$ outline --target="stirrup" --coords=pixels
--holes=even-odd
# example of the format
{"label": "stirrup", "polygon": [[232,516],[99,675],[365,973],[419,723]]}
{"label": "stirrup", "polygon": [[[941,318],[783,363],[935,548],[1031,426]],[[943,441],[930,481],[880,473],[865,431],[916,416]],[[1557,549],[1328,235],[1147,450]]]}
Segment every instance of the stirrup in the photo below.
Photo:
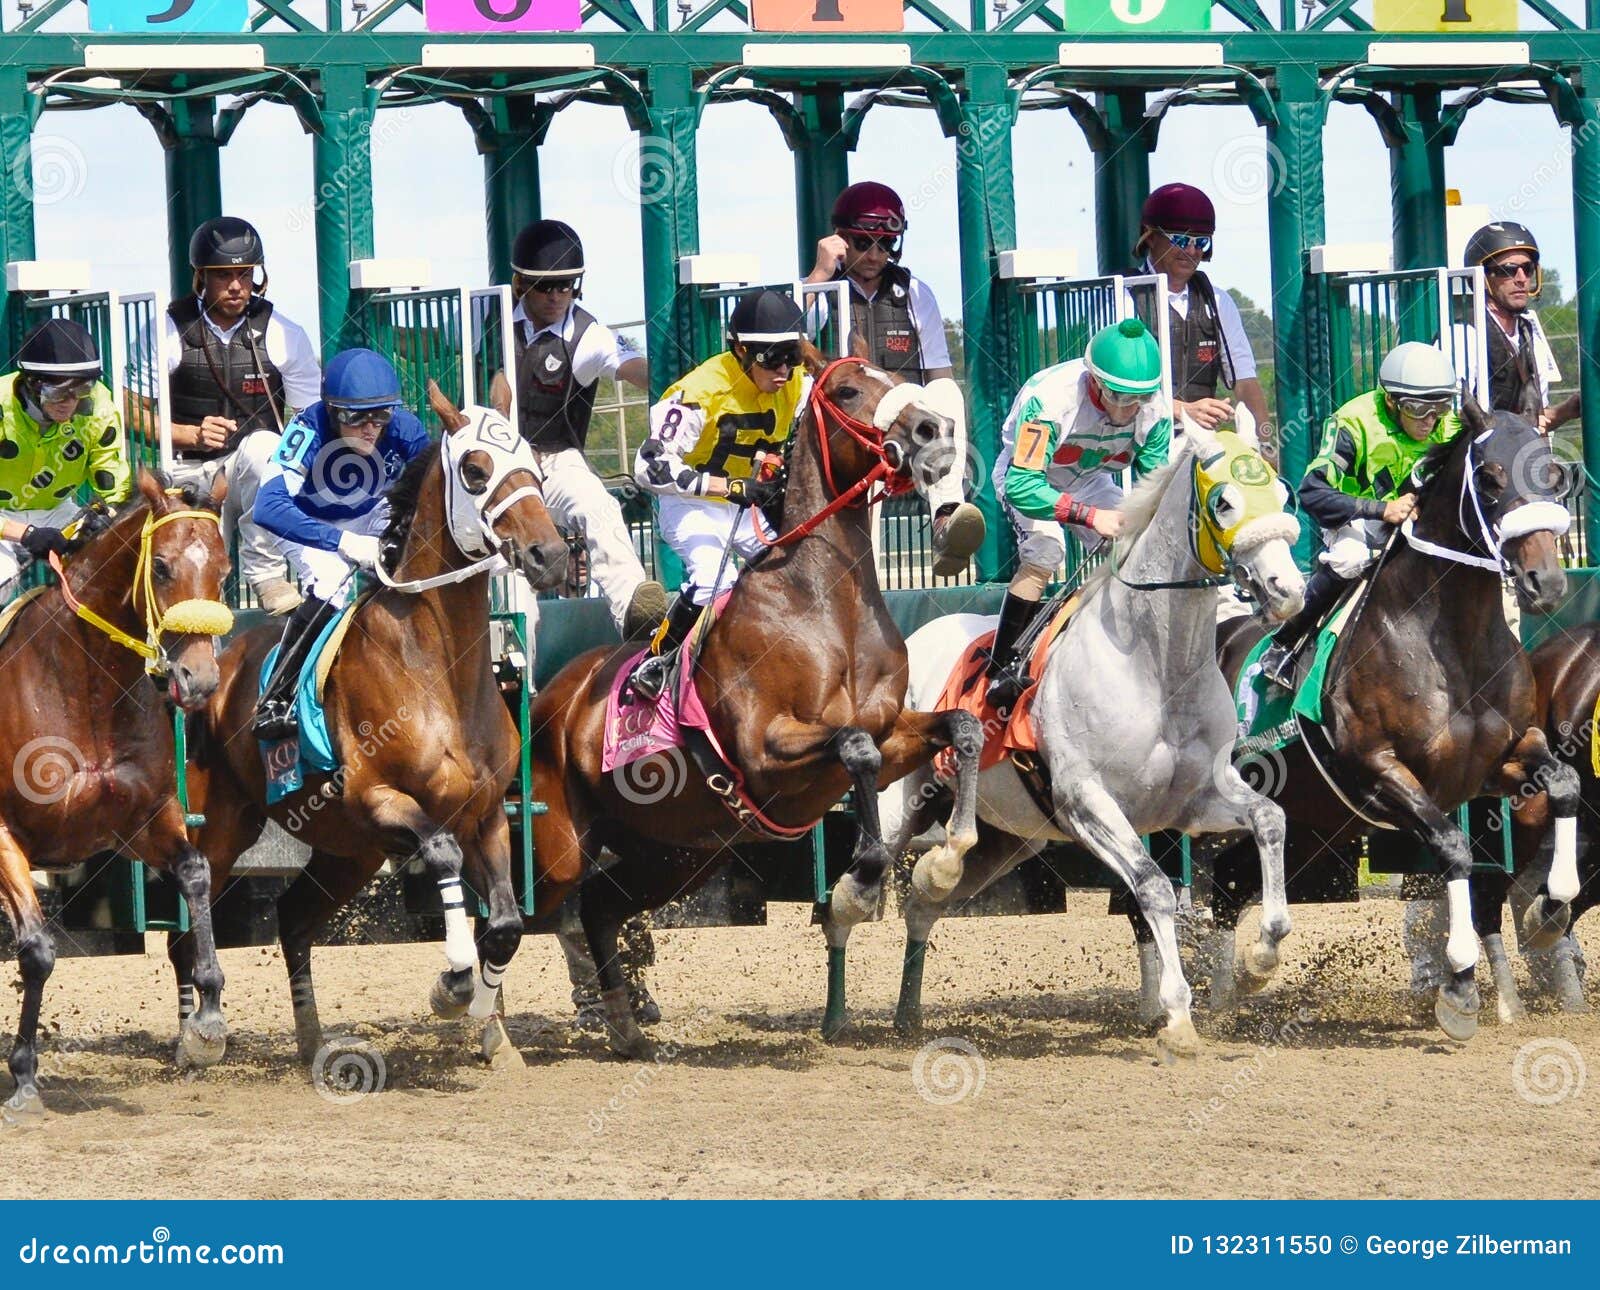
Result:
{"label": "stirrup", "polygon": [[252,725],[252,731],[259,740],[273,741],[289,738],[298,732],[298,721],[293,698],[286,702],[278,699],[268,698],[261,701],[257,708]]}
{"label": "stirrup", "polygon": [[1030,685],[1031,677],[1025,672],[1021,658],[1017,658],[1002,666],[996,666],[991,659],[992,670],[985,694],[987,704],[999,711],[1008,712],[1017,702]]}
{"label": "stirrup", "polygon": [[652,701],[659,699],[665,687],[669,669],[667,655],[654,653],[641,660],[625,683],[625,688],[637,696]]}
{"label": "stirrup", "polygon": [[1291,693],[1296,689],[1296,673],[1300,646],[1275,643],[1260,658],[1260,673],[1272,684]]}

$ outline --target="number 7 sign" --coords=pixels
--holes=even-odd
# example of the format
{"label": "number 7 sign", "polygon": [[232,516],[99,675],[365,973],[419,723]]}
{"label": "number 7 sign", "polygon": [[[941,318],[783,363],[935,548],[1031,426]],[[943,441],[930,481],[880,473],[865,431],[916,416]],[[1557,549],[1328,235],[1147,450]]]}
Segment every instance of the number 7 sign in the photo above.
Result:
{"label": "number 7 sign", "polygon": [[425,26],[430,32],[443,33],[533,31],[578,31],[581,25],[580,0],[424,0]]}

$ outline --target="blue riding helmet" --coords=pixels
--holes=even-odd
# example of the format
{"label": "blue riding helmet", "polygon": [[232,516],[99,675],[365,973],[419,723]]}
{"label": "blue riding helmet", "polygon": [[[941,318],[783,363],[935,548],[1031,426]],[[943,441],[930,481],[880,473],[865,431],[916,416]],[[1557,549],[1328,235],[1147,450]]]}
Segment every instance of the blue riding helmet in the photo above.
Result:
{"label": "blue riding helmet", "polygon": [[323,402],[333,407],[354,408],[371,408],[398,407],[402,402],[400,378],[392,364],[383,356],[369,349],[355,348],[339,352],[328,364],[323,375],[322,394]]}

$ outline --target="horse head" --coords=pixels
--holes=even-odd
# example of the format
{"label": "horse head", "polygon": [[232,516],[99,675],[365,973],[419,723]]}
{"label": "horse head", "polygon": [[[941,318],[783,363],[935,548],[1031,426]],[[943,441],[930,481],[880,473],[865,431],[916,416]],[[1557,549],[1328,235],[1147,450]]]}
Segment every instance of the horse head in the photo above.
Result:
{"label": "horse head", "polygon": [[943,476],[957,451],[955,421],[935,410],[922,385],[901,381],[869,363],[861,353],[829,363],[809,342],[802,342],[804,360],[815,381],[810,409],[824,447],[823,458],[830,488],[837,494],[858,483],[878,466],[893,492],[914,486],[923,489]]}
{"label": "horse head", "polygon": [[1512,579],[1519,602],[1526,612],[1551,612],[1565,595],[1566,582],[1557,544],[1572,522],[1564,502],[1574,481],[1571,469],[1553,455],[1549,437],[1523,416],[1503,410],[1487,412],[1469,395],[1462,407],[1463,432],[1455,439],[1431,451],[1422,468],[1426,478],[1419,503],[1417,528],[1448,542],[1454,535],[1499,564],[1501,571]]}
{"label": "horse head", "polygon": [[1237,412],[1236,431],[1209,432],[1184,414],[1184,435],[1193,457],[1194,506],[1191,513],[1194,526],[1194,550],[1203,566],[1214,574],[1228,573],[1243,594],[1256,602],[1269,619],[1282,622],[1300,611],[1304,595],[1304,578],[1294,560],[1292,547],[1301,532],[1297,519],[1284,511],[1289,490],[1260,452],[1252,416],[1241,405]]}
{"label": "horse head", "polygon": [[429,403],[442,426],[441,461],[444,484],[446,525],[463,554],[478,557],[497,552],[538,591],[563,585],[567,574],[568,547],[545,505],[542,493],[544,480],[532,450],[509,419],[509,386],[498,377],[490,395],[496,406],[457,408],[431,379],[428,384]]}

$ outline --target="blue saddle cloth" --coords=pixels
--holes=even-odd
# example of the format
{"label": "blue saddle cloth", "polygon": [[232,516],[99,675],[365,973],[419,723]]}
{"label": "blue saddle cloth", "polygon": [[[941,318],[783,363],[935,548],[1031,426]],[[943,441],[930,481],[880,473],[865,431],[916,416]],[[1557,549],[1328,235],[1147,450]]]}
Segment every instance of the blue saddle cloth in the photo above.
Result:
{"label": "blue saddle cloth", "polygon": [[[325,773],[337,770],[339,762],[328,727],[324,708],[317,695],[316,676],[319,660],[331,636],[345,615],[337,615],[321,630],[301,669],[296,688],[296,712],[299,728],[298,736],[280,741],[262,741],[263,758],[267,768],[267,804],[271,805],[303,787],[305,773]],[[280,647],[275,645],[263,661],[259,684],[262,691],[273,670]]]}

